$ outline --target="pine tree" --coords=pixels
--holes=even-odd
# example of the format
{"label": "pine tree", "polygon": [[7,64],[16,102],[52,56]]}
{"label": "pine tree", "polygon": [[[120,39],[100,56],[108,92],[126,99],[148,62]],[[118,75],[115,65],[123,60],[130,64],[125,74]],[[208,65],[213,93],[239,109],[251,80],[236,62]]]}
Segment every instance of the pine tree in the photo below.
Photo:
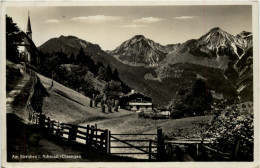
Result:
{"label": "pine tree", "polygon": [[83,48],[81,48],[77,56],[76,57],[75,63],[78,64],[82,64],[85,57],[85,52],[84,54]]}
{"label": "pine tree", "polygon": [[105,81],[109,82],[112,78],[113,74],[112,75],[112,70],[110,66],[111,65],[107,65],[106,70],[106,76]]}
{"label": "pine tree", "polygon": [[120,81],[119,73],[118,73],[117,69],[114,69],[113,74],[113,80],[118,81]]}
{"label": "pine tree", "polygon": [[12,18],[6,15],[6,58],[11,61],[15,63],[21,62],[20,61],[18,49],[17,43],[21,43],[22,41],[23,36],[22,33],[16,23],[13,22]]}
{"label": "pine tree", "polygon": [[73,64],[75,61],[75,56],[72,52],[69,58],[69,63]]}

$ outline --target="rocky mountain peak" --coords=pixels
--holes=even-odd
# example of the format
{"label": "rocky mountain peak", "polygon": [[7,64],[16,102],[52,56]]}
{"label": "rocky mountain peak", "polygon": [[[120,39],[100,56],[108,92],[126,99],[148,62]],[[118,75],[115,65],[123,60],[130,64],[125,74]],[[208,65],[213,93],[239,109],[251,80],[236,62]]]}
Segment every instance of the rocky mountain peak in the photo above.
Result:
{"label": "rocky mountain peak", "polygon": [[67,36],[61,35],[61,36],[57,38],[53,38],[49,40],[37,48],[43,52],[44,53],[50,52],[49,53],[55,52],[59,52],[62,47],[63,51],[64,52],[68,55],[72,54],[77,55],[81,47],[83,49],[85,53],[94,54],[102,51],[99,45],[95,44],[93,44],[84,40],[77,38],[79,37],[71,36],[72,35]]}
{"label": "rocky mountain peak", "polygon": [[236,37],[237,37],[240,38],[238,37],[245,38],[252,36],[252,33],[251,32],[243,31],[242,32],[236,35]]}
{"label": "rocky mountain peak", "polygon": [[143,35],[136,35],[131,39],[138,39],[145,38]]}
{"label": "rocky mountain peak", "polygon": [[125,63],[136,64],[150,65],[152,66],[156,65],[165,58],[166,54],[177,49],[175,47],[180,45],[168,45],[164,46],[149,39],[142,35],[135,35],[135,36],[128,40],[124,42],[118,47],[114,50],[110,52],[109,53],[113,55],[116,55],[119,60]]}

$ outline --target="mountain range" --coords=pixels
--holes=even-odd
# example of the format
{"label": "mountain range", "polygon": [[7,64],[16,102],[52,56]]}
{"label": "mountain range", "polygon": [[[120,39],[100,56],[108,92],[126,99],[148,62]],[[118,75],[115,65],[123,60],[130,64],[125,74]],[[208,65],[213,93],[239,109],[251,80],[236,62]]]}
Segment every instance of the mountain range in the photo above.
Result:
{"label": "mountain range", "polygon": [[43,52],[53,52],[62,51],[69,55],[78,53],[80,48],[83,48],[84,52],[89,54],[96,61],[102,62],[104,65],[110,64],[112,68],[117,68],[120,76],[128,85],[136,90],[152,97],[155,103],[162,105],[166,104],[173,98],[180,87],[191,87],[195,80],[199,78],[206,79],[211,90],[227,99],[233,99],[237,98],[243,101],[253,100],[253,56],[252,33],[243,31],[237,35],[232,35],[217,27],[211,30],[197,39],[192,39],[180,44],[162,45],[141,35],[137,35],[119,45],[115,50],[104,52],[100,46],[80,39],[74,36],[61,36],[58,38],[52,38],[38,48]]}

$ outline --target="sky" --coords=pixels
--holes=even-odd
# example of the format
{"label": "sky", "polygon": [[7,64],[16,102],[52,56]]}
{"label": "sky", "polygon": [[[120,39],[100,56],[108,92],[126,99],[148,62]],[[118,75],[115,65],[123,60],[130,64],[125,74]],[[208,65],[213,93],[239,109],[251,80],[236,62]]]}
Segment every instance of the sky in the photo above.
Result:
{"label": "sky", "polygon": [[28,18],[28,11],[30,11],[30,15],[32,30],[32,34],[34,43],[39,46],[51,38],[62,36],[72,35],[92,43],[97,44],[104,50],[112,50],[119,46],[120,44],[136,35],[142,35],[163,45],[169,44],[182,43],[191,39],[196,39],[208,32],[211,28],[218,27],[231,34],[235,35],[243,31],[248,31],[252,32],[252,9],[250,5],[244,6],[235,5],[231,6],[221,5],[215,6],[209,5],[203,6],[104,6],[64,7],[60,6],[14,7],[7,7],[7,15],[12,17],[14,22],[25,32]]}

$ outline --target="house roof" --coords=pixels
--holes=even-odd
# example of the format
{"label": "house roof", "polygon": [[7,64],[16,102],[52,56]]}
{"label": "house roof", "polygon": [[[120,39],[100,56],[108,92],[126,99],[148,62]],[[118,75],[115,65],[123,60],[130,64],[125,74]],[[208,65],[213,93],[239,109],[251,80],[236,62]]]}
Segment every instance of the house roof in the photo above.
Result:
{"label": "house roof", "polygon": [[[35,45],[31,38],[24,32],[22,32],[23,40],[24,44],[20,44],[20,45],[24,45],[25,47],[29,45],[31,48],[32,46],[32,48],[35,53],[35,54],[39,55],[39,53],[38,49]],[[27,44],[28,43],[30,44]]]}
{"label": "house roof", "polygon": [[144,97],[150,98],[150,97],[146,95],[141,93],[135,92],[134,93],[130,92],[130,93],[124,95],[119,98],[121,98],[130,97],[134,95],[142,95]]}

